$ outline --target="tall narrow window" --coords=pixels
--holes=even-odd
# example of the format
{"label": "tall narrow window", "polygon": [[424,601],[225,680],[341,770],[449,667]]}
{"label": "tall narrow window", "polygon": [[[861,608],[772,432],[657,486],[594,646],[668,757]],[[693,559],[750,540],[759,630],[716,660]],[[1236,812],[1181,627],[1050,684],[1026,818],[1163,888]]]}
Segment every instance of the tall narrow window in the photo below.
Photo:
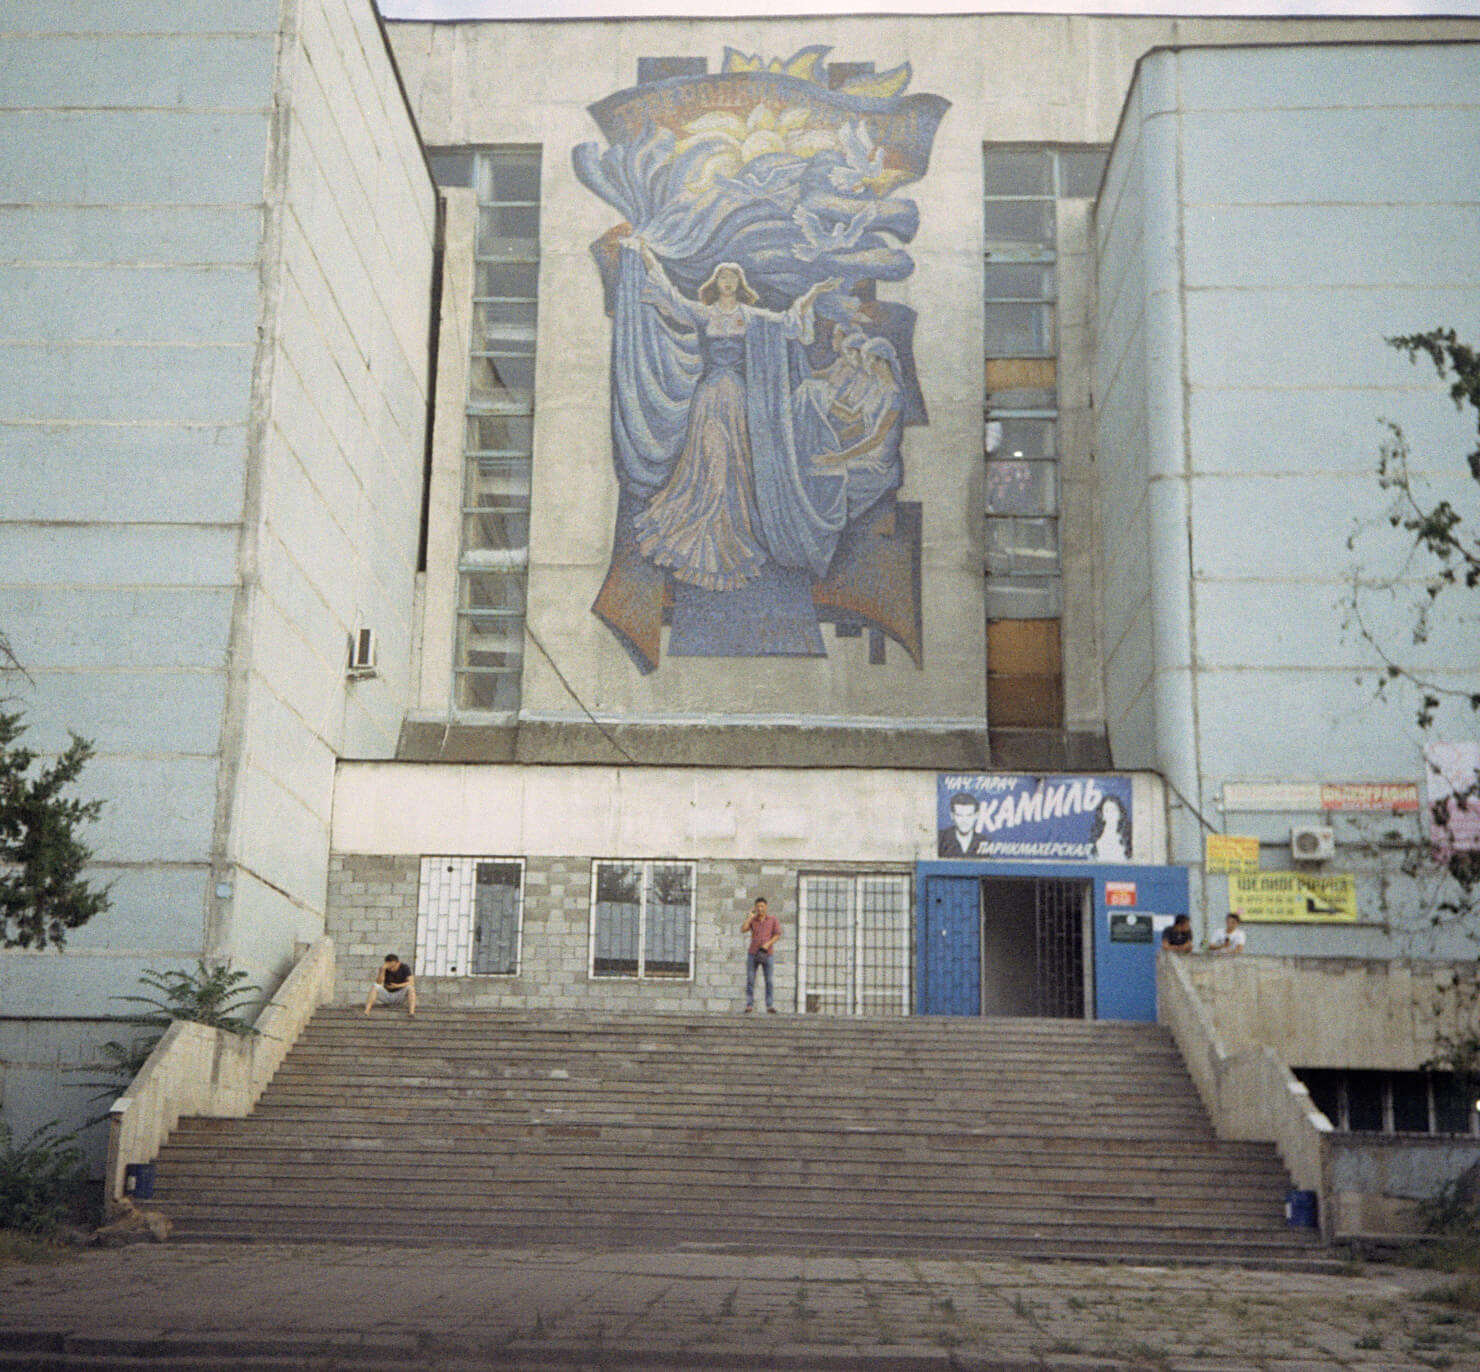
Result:
{"label": "tall narrow window", "polygon": [[1064,720],[1059,624],[1063,610],[1059,525],[1058,201],[1094,196],[1106,158],[1104,150],[989,145],[984,151],[984,277],[986,449],[986,602],[988,646],[988,721],[994,727],[1060,728]]}
{"label": "tall narrow window", "polygon": [[529,554],[529,529],[539,257],[541,160],[540,149],[502,147],[438,152],[430,157],[440,184],[470,186],[478,193],[473,318],[466,420],[455,666],[455,704],[459,710],[515,712],[520,703]]}
{"label": "tall narrow window", "polygon": [[694,867],[692,863],[597,861],[592,868],[591,976],[598,977],[686,978],[691,977],[694,910]]}

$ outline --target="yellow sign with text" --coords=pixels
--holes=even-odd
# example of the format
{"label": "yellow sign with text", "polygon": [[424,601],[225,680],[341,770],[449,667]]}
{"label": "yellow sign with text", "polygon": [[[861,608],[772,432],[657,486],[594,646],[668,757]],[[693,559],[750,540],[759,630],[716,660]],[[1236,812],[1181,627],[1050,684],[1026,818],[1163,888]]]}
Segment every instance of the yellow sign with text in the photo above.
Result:
{"label": "yellow sign with text", "polygon": [[1255,837],[1209,833],[1206,837],[1205,870],[1209,873],[1257,872],[1259,868],[1259,839]]}
{"label": "yellow sign with text", "polygon": [[1352,875],[1317,876],[1296,872],[1267,872],[1232,874],[1229,883],[1230,909],[1242,910],[1243,918],[1250,922],[1298,922],[1309,923],[1354,922],[1358,919],[1355,879]]}

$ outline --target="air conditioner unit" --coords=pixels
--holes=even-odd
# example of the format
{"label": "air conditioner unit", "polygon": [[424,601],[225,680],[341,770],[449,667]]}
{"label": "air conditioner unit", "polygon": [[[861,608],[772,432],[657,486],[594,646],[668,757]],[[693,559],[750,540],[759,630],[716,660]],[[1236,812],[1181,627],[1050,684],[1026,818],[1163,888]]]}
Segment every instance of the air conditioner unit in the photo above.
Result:
{"label": "air conditioner unit", "polygon": [[1334,830],[1328,826],[1297,825],[1290,828],[1290,845],[1293,858],[1300,862],[1319,862],[1331,859],[1335,853]]}
{"label": "air conditioner unit", "polygon": [[361,627],[350,636],[348,672],[352,676],[371,676],[376,674],[377,639],[374,629]]}

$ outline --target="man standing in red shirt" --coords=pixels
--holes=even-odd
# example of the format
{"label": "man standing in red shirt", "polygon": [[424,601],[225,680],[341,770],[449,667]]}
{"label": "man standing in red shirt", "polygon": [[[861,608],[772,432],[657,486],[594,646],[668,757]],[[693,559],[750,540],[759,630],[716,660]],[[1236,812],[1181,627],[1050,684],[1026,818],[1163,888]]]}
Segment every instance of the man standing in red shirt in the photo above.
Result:
{"label": "man standing in red shirt", "polygon": [[769,913],[766,898],[756,898],[751,911],[742,925],[741,932],[751,934],[747,960],[746,993],[745,1013],[753,1013],[756,967],[763,969],[765,985],[765,1000],[767,1013],[775,1013],[773,1001],[773,947],[782,934],[779,919]]}

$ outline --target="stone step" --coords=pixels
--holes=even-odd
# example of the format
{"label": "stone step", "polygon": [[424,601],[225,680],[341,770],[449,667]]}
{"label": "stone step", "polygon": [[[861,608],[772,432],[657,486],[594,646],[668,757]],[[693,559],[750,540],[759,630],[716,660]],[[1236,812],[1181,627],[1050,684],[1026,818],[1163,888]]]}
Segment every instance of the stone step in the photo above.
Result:
{"label": "stone step", "polygon": [[[1189,1240],[1258,1236],[1283,1240],[1288,1232],[1281,1213],[1236,1224],[1223,1215],[1203,1215],[1193,1222],[1184,1214],[1159,1212],[1152,1209],[1079,1212],[1070,1207],[1040,1211],[957,1208],[923,1213],[903,1204],[889,1206],[861,1201],[852,1206],[799,1208],[787,1212],[783,1223],[824,1236],[843,1232],[926,1233],[937,1239],[990,1233],[1001,1236],[1044,1234],[1048,1232],[1125,1234],[1168,1231]],[[461,1203],[417,1197],[414,1224],[433,1231],[503,1224],[598,1224],[687,1229],[691,1224],[739,1223],[734,1212],[750,1195],[739,1190],[729,1203],[715,1207],[675,1204],[655,1207],[637,1200],[539,1196],[468,1197]],[[261,1197],[245,1221],[255,1226],[281,1220],[317,1225],[324,1223],[384,1226],[386,1211],[384,1195],[366,1195],[354,1202],[332,1204],[313,1195]],[[240,1214],[240,1204],[230,1197],[199,1197],[176,1200],[168,1211],[176,1225]],[[743,1222],[762,1232],[781,1220],[752,1212],[754,1218]]]}
{"label": "stone step", "polygon": [[[659,1213],[671,1220],[686,1214],[711,1221],[745,1203],[763,1214],[784,1210],[792,1224],[807,1218],[822,1224],[896,1222],[929,1231],[952,1223],[1106,1224],[1187,1230],[1189,1198],[1181,1195],[1120,1196],[1063,1191],[949,1195],[940,1191],[816,1185],[804,1189],[779,1186],[690,1187],[676,1184],[566,1185],[559,1188],[532,1182],[504,1188],[438,1188],[410,1185],[403,1180],[396,1192],[399,1203],[415,1207],[418,1214],[526,1220],[536,1212],[586,1218],[605,1213]],[[264,1213],[317,1213],[346,1217],[384,1209],[384,1192],[350,1178],[338,1187],[300,1183],[285,1186],[269,1178],[258,1207]],[[1284,1227],[1283,1211],[1267,1195],[1242,1198],[1204,1197],[1197,1203],[1198,1226],[1226,1233],[1245,1230],[1278,1231]],[[243,1177],[212,1183],[180,1178],[157,1185],[153,1203],[174,1218],[236,1208]]]}
{"label": "stone step", "polygon": [[1049,1126],[1041,1122],[984,1121],[964,1127],[948,1128],[910,1122],[876,1123],[860,1119],[827,1126],[805,1119],[629,1120],[560,1111],[509,1119],[470,1111],[470,1119],[438,1121],[434,1128],[418,1115],[385,1112],[352,1119],[330,1120],[325,1112],[307,1109],[258,1113],[243,1120],[184,1118],[178,1124],[176,1138],[218,1142],[229,1136],[262,1141],[329,1138],[350,1147],[447,1145],[476,1149],[497,1141],[504,1145],[543,1139],[558,1148],[562,1140],[575,1140],[595,1149],[599,1140],[625,1147],[635,1140],[687,1149],[729,1150],[731,1156],[760,1151],[789,1153],[814,1148],[831,1149],[843,1144],[930,1157],[940,1151],[986,1156],[1023,1149],[1029,1142],[1038,1157],[1076,1155],[1088,1148],[1102,1155],[1158,1157],[1174,1151],[1180,1164],[1272,1156],[1272,1145],[1176,1134],[1171,1147],[1147,1149],[1153,1133],[1130,1126],[1118,1130],[1079,1120]]}
{"label": "stone step", "polygon": [[1168,1036],[1158,1026],[1035,1021],[925,1020],[847,1021],[798,1016],[605,1016],[591,1020],[534,1012],[424,1012],[415,1018],[338,1006],[318,1013],[248,1120],[183,1119],[158,1159],[156,1197],[184,1238],[383,1240],[386,1195],[417,1215],[416,1243],[665,1244],[831,1252],[964,1252],[1239,1261],[1308,1254],[1310,1235],[1284,1227],[1286,1176],[1271,1146],[1217,1141]]}
{"label": "stone step", "polygon": [[528,1058],[472,1051],[460,1055],[417,1053],[413,1066],[404,1052],[377,1057],[368,1053],[291,1061],[281,1069],[285,1080],[331,1077],[379,1088],[405,1074],[427,1078],[523,1082],[562,1079],[647,1084],[681,1080],[696,1086],[716,1081],[762,1084],[780,1078],[812,1091],[865,1088],[926,1089],[921,1080],[934,1084],[948,1074],[959,1090],[1137,1090],[1151,1097],[1168,1092],[1175,1098],[1183,1089],[1181,1063],[1123,1066],[1105,1062],[1074,1068],[1047,1068],[1025,1060],[1021,1063],[979,1062],[955,1065],[925,1060],[848,1066],[818,1060],[801,1069],[781,1059],[771,1062],[751,1057],[736,1061],[698,1056],[687,1060],[632,1060],[619,1057],[593,1061],[562,1053]]}
{"label": "stone step", "polygon": [[[1159,1231],[1136,1225],[973,1224],[956,1227],[859,1223],[826,1227],[810,1220],[803,1224],[742,1220],[727,1212],[697,1232],[692,1218],[630,1214],[577,1217],[568,1222],[546,1214],[529,1219],[467,1219],[433,1213],[394,1233],[398,1245],[562,1246],[608,1248],[692,1246],[696,1251],[735,1250],[851,1255],[914,1254],[963,1254],[1112,1259],[1134,1252],[1144,1261],[1266,1262],[1309,1252],[1318,1245],[1293,1231],[1240,1234],[1214,1228],[1174,1227]],[[282,1215],[255,1210],[248,1216],[225,1208],[218,1216],[188,1215],[176,1221],[175,1238],[184,1241],[290,1241],[310,1227],[320,1241],[364,1244],[388,1241],[384,1211],[352,1220],[309,1213]]]}
{"label": "stone step", "polygon": [[330,1123],[306,1110],[298,1117],[254,1116],[233,1128],[223,1121],[181,1121],[174,1138],[183,1143],[217,1141],[229,1136],[250,1144],[289,1147],[329,1145],[349,1151],[415,1148],[478,1152],[496,1146],[505,1151],[541,1147],[552,1153],[583,1152],[598,1155],[640,1147],[651,1155],[662,1149],[729,1157],[788,1155],[827,1158],[843,1148],[891,1160],[936,1162],[947,1155],[953,1167],[974,1161],[993,1162],[1030,1152],[1044,1165],[1062,1158],[1095,1157],[1105,1165],[1135,1166],[1144,1155],[1175,1154],[1181,1168],[1212,1171],[1243,1159],[1264,1160],[1273,1155],[1270,1145],[1226,1145],[1216,1139],[1186,1139],[1179,1133],[1096,1130],[1086,1126],[1052,1131],[1027,1124],[1013,1130],[993,1125],[971,1130],[889,1129],[863,1124],[827,1129],[804,1123],[791,1126],[771,1121],[751,1127],[740,1123],[648,1123],[566,1116],[521,1122],[443,1121],[433,1131],[424,1120],[387,1118]]}
{"label": "stone step", "polygon": [[586,1091],[504,1095],[461,1090],[398,1094],[394,1101],[376,1102],[332,1092],[274,1092],[258,1104],[263,1119],[319,1118],[337,1121],[425,1120],[429,1125],[444,1119],[505,1124],[564,1117],[595,1121],[690,1122],[696,1125],[793,1128],[802,1123],[816,1129],[848,1127],[866,1120],[878,1128],[917,1132],[940,1129],[955,1132],[1011,1127],[1026,1121],[1056,1133],[1079,1131],[1100,1134],[1153,1128],[1212,1138],[1206,1118],[1181,1107],[1142,1111],[1117,1104],[1080,1106],[1054,1102],[977,1103],[871,1102],[865,1097],[810,1102],[785,1096],[712,1100],[702,1097]]}
{"label": "stone step", "polygon": [[722,1081],[763,1083],[780,1077],[812,1090],[888,1086],[896,1088],[941,1089],[946,1080],[960,1083],[960,1089],[982,1090],[1000,1086],[1020,1090],[1043,1084],[1050,1089],[1136,1088],[1151,1094],[1170,1089],[1172,1095],[1180,1095],[1184,1079],[1180,1063],[1121,1065],[1105,1062],[1053,1069],[1028,1061],[1008,1063],[994,1061],[954,1064],[921,1060],[900,1063],[834,1064],[819,1059],[804,1066],[779,1058],[772,1062],[752,1056],[734,1060],[698,1055],[688,1059],[653,1058],[638,1060],[615,1054],[602,1060],[574,1054],[518,1055],[470,1050],[458,1055],[441,1052],[417,1052],[412,1059],[404,1052],[382,1056],[366,1053],[292,1059],[281,1068],[285,1080],[335,1076],[349,1082],[384,1086],[388,1072],[393,1081],[403,1074],[432,1078],[470,1078],[495,1081],[542,1081],[559,1072],[569,1079],[647,1083],[683,1080],[694,1086]]}
{"label": "stone step", "polygon": [[[172,1147],[161,1155],[164,1167],[160,1183],[194,1179],[209,1185],[239,1177],[270,1180],[274,1185],[388,1184],[403,1185],[411,1179],[428,1186],[495,1186],[536,1185],[556,1178],[597,1187],[610,1175],[622,1184],[664,1187],[735,1186],[734,1161],[670,1156],[624,1167],[620,1158],[528,1153],[493,1160],[427,1160],[423,1152],[345,1156],[341,1149],[205,1148]],[[1134,1173],[1118,1166],[1110,1176],[1101,1164],[1059,1165],[1049,1169],[1030,1162],[1001,1161],[951,1169],[946,1176],[938,1166],[849,1159],[822,1163],[776,1158],[767,1161],[767,1181],[779,1187],[796,1183],[833,1188],[872,1187],[890,1180],[913,1189],[963,1197],[1021,1193],[1040,1196],[1046,1184],[1075,1195],[1116,1195],[1130,1198],[1172,1196],[1216,1202],[1220,1197],[1251,1195],[1267,1202],[1271,1187],[1283,1174],[1276,1161],[1227,1180],[1221,1171],[1195,1173],[1147,1168]]]}

